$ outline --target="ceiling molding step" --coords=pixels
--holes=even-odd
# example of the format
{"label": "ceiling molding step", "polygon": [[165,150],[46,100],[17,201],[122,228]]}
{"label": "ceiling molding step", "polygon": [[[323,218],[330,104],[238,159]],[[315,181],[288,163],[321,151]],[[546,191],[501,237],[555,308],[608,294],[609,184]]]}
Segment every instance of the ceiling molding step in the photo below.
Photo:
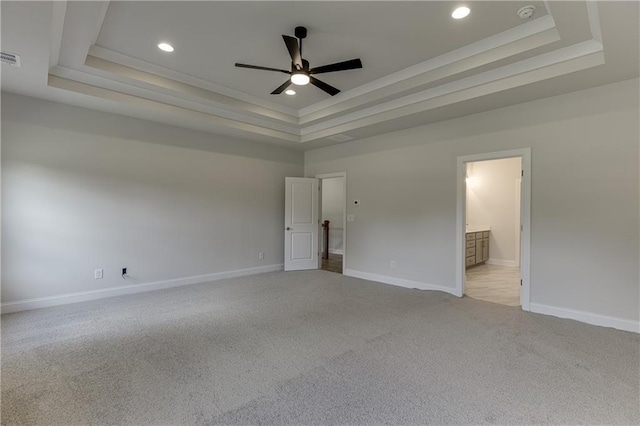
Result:
{"label": "ceiling molding step", "polygon": [[[252,120],[248,117],[234,114],[230,112],[187,100],[179,100],[168,95],[164,98],[158,92],[122,83],[105,80],[110,85],[121,84],[119,90],[101,87],[98,80],[86,81],[79,86],[73,86],[73,91],[93,96],[97,89],[132,96],[124,99],[134,100],[137,104],[141,99],[220,119],[220,123],[258,134],[268,134],[273,131],[285,133],[291,136],[286,140],[306,142],[372,124],[427,110],[448,104],[428,102],[436,98],[444,99],[446,95],[468,90],[492,83],[506,82],[508,78],[602,51],[602,45],[594,40],[588,41],[547,53],[496,69],[487,71],[397,99],[310,126],[304,126],[300,129],[289,127],[281,127],[269,122]],[[67,81],[76,80],[101,78],[92,74],[83,74],[76,70],[57,67],[51,77],[62,77]],[[61,84],[54,79],[52,86],[65,89],[70,84]],[[510,87],[502,87],[498,84],[491,86],[496,92]],[[455,98],[450,98],[451,101],[460,102]],[[101,97],[111,98],[102,93]],[[572,69],[566,72],[572,72],[577,69]],[[588,66],[594,66],[591,62]],[[532,82],[528,80],[524,84]]]}
{"label": "ceiling molding step", "polygon": [[170,94],[163,93],[156,90],[152,90],[133,84],[126,82],[120,82],[94,74],[86,73],[72,69],[58,66],[53,68],[49,74],[52,76],[74,81],[90,86],[121,93],[129,94],[133,96],[207,114],[240,122],[284,132],[298,136],[300,135],[300,131],[297,125],[293,126],[278,122],[265,120],[258,117],[248,116],[240,112],[235,112],[227,108],[219,107],[206,104],[197,100],[177,98]]}
{"label": "ceiling molding step", "polygon": [[[175,55],[170,61],[156,51],[152,25],[144,27],[146,8],[123,9],[109,8],[110,1],[76,2],[60,0],[18,9],[13,13],[24,16],[24,22],[37,21],[39,26],[36,30],[23,23],[12,30],[17,43],[40,60],[29,68],[3,76],[3,83],[11,82],[25,94],[65,100],[80,105],[179,126],[278,144],[301,150],[328,143],[325,138],[344,133],[357,138],[375,131],[385,132],[394,127],[425,124],[449,114],[466,114],[470,109],[493,108],[499,103],[515,102],[516,95],[533,96],[531,84],[604,64],[603,30],[611,51],[607,51],[607,66],[580,74],[599,82],[627,75],[631,55],[621,59],[627,41],[615,25],[631,28],[630,13],[614,13],[607,3],[588,0],[570,3],[542,0],[546,13],[538,2],[536,17],[521,21],[511,10],[494,5],[476,27],[465,27],[469,34],[455,32],[459,27],[444,26],[443,32],[427,32],[421,19],[414,24],[421,30],[410,34],[431,34],[411,39],[414,44],[397,47],[405,52],[377,53],[376,37],[363,37],[361,57],[373,68],[378,64],[384,72],[345,76],[344,91],[332,98],[302,91],[297,98],[269,96],[259,88],[259,80],[243,81],[232,66],[235,52],[225,41],[242,30],[229,21],[221,25],[215,41],[222,42],[215,57],[205,57],[211,69],[192,59],[201,50],[196,49],[182,59]],[[158,22],[170,22],[186,34],[192,34],[192,23],[175,20],[176,9],[168,8]],[[570,77],[548,82],[548,94],[572,89],[558,86]],[[209,19],[204,16],[202,31],[211,31]],[[406,28],[406,22],[396,19],[394,28]],[[244,14],[242,8],[229,8],[240,17]],[[425,51],[418,57],[413,49],[421,49],[424,43]],[[99,46],[98,42],[132,56]],[[496,20],[496,10],[500,11],[502,19]],[[298,110],[289,105],[307,105]],[[230,21],[226,15],[217,15],[220,19]],[[522,86],[521,90],[499,93]],[[33,44],[27,30],[33,30]],[[259,51],[266,56],[270,47]],[[138,40],[129,46],[127,40]],[[135,16],[143,20],[128,19]]]}
{"label": "ceiling molding step", "polygon": [[[486,53],[499,47],[525,39],[532,36],[555,28],[555,21],[551,15],[546,15],[533,21],[515,27],[425,61],[345,92],[334,98],[328,99],[307,107],[300,110],[300,117],[303,117],[345,101],[402,81],[418,76],[457,62]],[[559,40],[559,35],[557,38],[551,42]]]}
{"label": "ceiling molding step", "polygon": [[602,43],[602,32],[600,22],[598,6],[598,1],[595,0],[586,2],[587,14],[589,22],[591,34],[594,40]]}
{"label": "ceiling molding step", "polygon": [[370,103],[376,102],[393,97],[401,97],[404,92],[460,74],[475,68],[495,62],[559,41],[560,37],[556,28],[552,28],[529,37],[502,45],[475,56],[471,56],[422,74],[398,82],[367,93],[340,103],[331,108],[327,108],[301,117],[300,124],[308,124],[356,109]]}
{"label": "ceiling molding step", "polygon": [[[497,60],[528,50],[558,41],[559,37],[552,15],[546,15],[535,20],[439,56],[341,94],[298,111],[256,98],[237,91],[208,82],[97,46],[91,46],[85,62],[87,66],[105,69],[120,74],[125,72],[124,67],[118,73],[115,66],[97,62],[93,57],[140,72],[134,79],[147,82],[160,79],[165,79],[161,87],[172,86],[171,81],[208,91],[207,99],[213,100],[211,94],[217,94],[282,112],[287,115],[296,117],[301,116],[300,124],[310,123],[394,94]],[[294,119],[280,118],[291,123]],[[132,77],[132,71],[126,71],[128,76]],[[339,108],[327,108],[340,104]],[[401,87],[393,87],[397,83]]]}
{"label": "ceiling molding step", "polygon": [[377,116],[371,116],[361,120],[332,128],[309,135],[302,135],[302,143],[321,139],[339,133],[349,132],[356,129],[378,124],[382,122],[404,117],[414,114],[441,107],[497,92],[510,89],[543,80],[556,77],[600,65],[604,63],[604,52],[597,52],[589,55],[577,58],[542,69],[535,70],[499,81],[489,83],[432,99],[384,114]]}
{"label": "ceiling molding step", "polygon": [[[472,88],[426,101],[420,104],[414,104],[382,116],[371,117],[309,135],[302,136],[302,142],[307,143],[357,129],[379,124],[383,122],[405,117],[418,113],[442,107],[500,91],[510,89],[549,78],[557,77],[568,73],[565,64],[556,64],[558,65],[542,70],[535,70],[519,76],[515,76],[500,82],[493,82],[486,85]],[[604,63],[604,56],[602,52],[571,60],[574,71],[580,71]],[[541,71],[545,76],[540,76]],[[428,124],[427,121],[421,124]]]}
{"label": "ceiling molding step", "polygon": [[[459,80],[396,100],[313,126],[303,127],[302,132],[302,143],[348,131],[365,126],[424,111],[464,100],[471,99],[470,95],[477,93],[473,97],[481,96],[515,87],[593,67],[605,63],[602,45],[593,39],[581,43],[531,58],[493,70]],[[453,95],[465,93],[462,99]],[[438,102],[432,101],[438,98]]]}
{"label": "ceiling molding step", "polygon": [[249,95],[243,92],[200,79],[196,77],[177,71],[143,61],[96,45],[91,45],[87,56],[91,56],[126,67],[134,69],[140,72],[166,79],[168,81],[174,81],[198,88],[246,103],[281,113],[287,116],[298,117],[298,111],[278,104],[274,102],[270,102],[254,96]]}
{"label": "ceiling molding step", "polygon": [[105,71],[103,78],[121,77],[114,80],[130,84],[135,87],[132,83],[146,87],[150,90],[160,91],[177,98],[193,101],[215,107],[231,109],[236,112],[257,117],[266,120],[270,120],[280,123],[298,126],[298,118],[288,115],[229,97],[190,85],[108,61],[88,55],[86,61],[87,68]]}
{"label": "ceiling molding step", "polygon": [[163,112],[197,121],[205,121],[210,126],[230,127],[235,129],[298,143],[300,142],[300,137],[292,134],[216,116],[197,111],[179,107],[164,103],[147,99],[140,97],[95,86],[63,78],[50,74],[48,80],[48,85],[55,88],[95,97],[145,108],[158,110]]}
{"label": "ceiling molding step", "polygon": [[51,33],[49,59],[49,68],[56,66],[58,64],[61,50],[64,25],[67,7],[67,0],[52,2]]}
{"label": "ceiling molding step", "polygon": [[90,45],[94,45],[98,38],[101,30],[109,7],[110,1],[99,1],[101,7],[96,26],[96,29],[92,38],[91,39]]}
{"label": "ceiling molding step", "polygon": [[109,1],[92,1],[90,2],[70,2],[66,10],[65,29],[60,58],[55,65],[59,65],[80,70],[86,67],[85,63],[89,55],[128,67],[159,76],[168,76],[167,80],[172,80],[207,90],[213,93],[218,93],[224,96],[261,107],[267,116],[276,112],[282,114],[281,120],[297,123],[298,111],[247,94],[158,66],[94,45],[102,26],[108,7]]}
{"label": "ceiling molding step", "polygon": [[100,31],[106,8],[104,1],[69,1],[66,7],[60,54],[58,62],[54,65],[63,65],[69,67],[78,67],[83,64],[87,54],[91,45],[91,41],[96,35]]}

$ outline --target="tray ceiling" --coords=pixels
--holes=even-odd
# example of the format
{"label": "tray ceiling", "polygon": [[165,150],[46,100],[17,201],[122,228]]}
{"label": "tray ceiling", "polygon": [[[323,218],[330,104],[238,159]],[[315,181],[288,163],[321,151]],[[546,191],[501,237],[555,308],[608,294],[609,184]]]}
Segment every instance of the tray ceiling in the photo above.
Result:
{"label": "tray ceiling", "polygon": [[[398,128],[399,123],[417,125],[470,112],[471,100],[488,97],[487,109],[537,97],[525,88],[548,80],[545,94],[577,87],[575,83],[557,87],[561,78],[612,63],[615,69],[595,73],[588,87],[638,75],[638,3],[496,1],[469,3],[472,13],[463,20],[453,20],[450,15],[456,4],[447,2],[60,2],[2,2],[2,49],[23,55],[23,68],[16,70],[3,65],[2,89],[204,130],[307,149],[336,142],[335,136],[362,137]],[[295,96],[269,94],[286,79],[287,75],[233,67],[236,61],[288,70],[290,62],[281,34],[292,34],[294,26],[305,25],[310,32],[303,43],[303,55],[314,67],[357,57],[362,58],[363,69],[321,75],[321,79],[343,91],[333,98],[311,85],[297,87]],[[516,12],[525,5],[535,5],[536,11],[532,19],[521,19]],[[163,40],[176,47],[173,53],[162,52],[155,46]],[[528,96],[518,98],[518,87]]]}

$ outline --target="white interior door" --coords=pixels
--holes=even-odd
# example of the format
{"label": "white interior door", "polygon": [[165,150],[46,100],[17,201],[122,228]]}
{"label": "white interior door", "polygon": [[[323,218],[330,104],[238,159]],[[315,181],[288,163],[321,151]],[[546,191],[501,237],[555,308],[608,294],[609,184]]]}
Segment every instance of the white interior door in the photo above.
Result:
{"label": "white interior door", "polygon": [[318,250],[319,222],[318,218],[319,210],[318,202],[319,186],[319,179],[311,178],[299,178],[285,177],[285,242],[284,271],[318,269],[319,254]]}

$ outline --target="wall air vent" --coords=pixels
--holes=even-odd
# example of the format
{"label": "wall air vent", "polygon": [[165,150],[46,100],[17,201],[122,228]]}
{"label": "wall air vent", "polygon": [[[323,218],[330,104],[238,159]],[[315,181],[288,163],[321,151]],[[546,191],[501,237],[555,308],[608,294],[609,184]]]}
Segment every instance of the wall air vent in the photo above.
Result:
{"label": "wall air vent", "polygon": [[327,139],[332,141],[339,142],[344,142],[349,141],[354,139],[353,137],[343,134],[338,134],[327,137]]}
{"label": "wall air vent", "polygon": [[0,54],[0,62],[5,63],[6,63],[13,66],[20,67],[21,65],[20,57],[19,55],[7,52],[1,51]]}

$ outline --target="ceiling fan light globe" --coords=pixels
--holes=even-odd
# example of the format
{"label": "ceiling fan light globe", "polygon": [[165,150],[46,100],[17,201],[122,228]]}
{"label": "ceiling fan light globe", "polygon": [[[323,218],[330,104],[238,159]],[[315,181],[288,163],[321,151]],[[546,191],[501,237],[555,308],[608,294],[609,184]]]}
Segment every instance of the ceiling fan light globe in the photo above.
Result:
{"label": "ceiling fan light globe", "polygon": [[310,78],[307,74],[301,73],[295,73],[293,74],[292,74],[290,79],[293,84],[298,85],[305,85],[309,83],[310,82]]}

